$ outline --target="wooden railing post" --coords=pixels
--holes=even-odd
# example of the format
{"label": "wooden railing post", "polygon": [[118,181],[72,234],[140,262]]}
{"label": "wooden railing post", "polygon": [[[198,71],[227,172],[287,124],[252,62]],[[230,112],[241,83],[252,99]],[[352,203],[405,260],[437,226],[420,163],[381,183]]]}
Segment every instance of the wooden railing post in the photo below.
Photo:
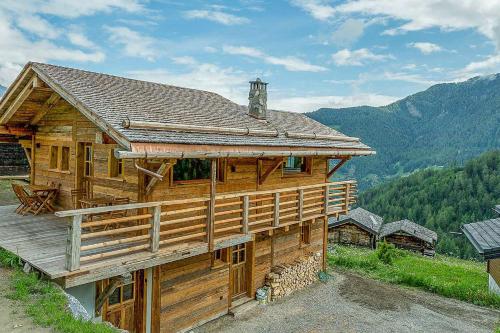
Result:
{"label": "wooden railing post", "polygon": [[345,186],[345,213],[346,215],[349,211],[350,192],[350,183],[346,183]]}
{"label": "wooden railing post", "polygon": [[243,224],[242,230],[244,234],[248,234],[249,232],[248,218],[249,216],[249,196],[244,194],[243,199],[242,218],[242,226]]}
{"label": "wooden railing post", "polygon": [[83,215],[74,215],[72,220],[68,226],[67,245],[66,250],[66,270],[73,271],[79,269],[80,265],[81,238],[81,226]]}
{"label": "wooden railing post", "polygon": [[329,184],[325,184],[324,197],[324,214],[327,215],[328,213],[329,200],[330,194],[330,189]]}
{"label": "wooden railing post", "polygon": [[303,219],[303,215],[304,197],[304,191],[303,189],[299,189],[298,191],[299,195],[298,200],[298,219],[300,223],[301,223]]}
{"label": "wooden railing post", "polygon": [[160,236],[161,211],[161,207],[160,205],[153,207],[153,213],[151,219],[150,218],[151,224],[150,234],[151,238],[151,252],[156,252],[159,250]]}
{"label": "wooden railing post", "polygon": [[214,248],[215,224],[215,208],[216,194],[217,172],[217,159],[211,159],[211,175],[210,180],[211,178],[210,189],[210,199],[208,208],[207,221],[207,230],[208,248],[209,252],[212,252]]}
{"label": "wooden railing post", "polygon": [[281,193],[278,192],[274,193],[274,218],[272,226],[275,227],[279,227],[279,223],[280,207],[280,194]]}

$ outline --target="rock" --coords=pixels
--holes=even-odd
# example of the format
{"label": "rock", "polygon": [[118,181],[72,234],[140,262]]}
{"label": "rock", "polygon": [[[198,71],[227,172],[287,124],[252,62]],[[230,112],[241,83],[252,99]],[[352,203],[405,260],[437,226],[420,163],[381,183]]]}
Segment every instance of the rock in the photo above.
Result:
{"label": "rock", "polygon": [[78,300],[73,296],[67,293],[64,293],[68,300],[68,307],[71,313],[75,319],[81,319],[87,321],[91,320],[93,318],[92,317]]}

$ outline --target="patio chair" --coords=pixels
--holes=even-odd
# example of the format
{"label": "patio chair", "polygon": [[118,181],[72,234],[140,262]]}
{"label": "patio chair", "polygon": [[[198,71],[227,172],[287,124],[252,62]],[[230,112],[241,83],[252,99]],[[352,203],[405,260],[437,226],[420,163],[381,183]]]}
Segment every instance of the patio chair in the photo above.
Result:
{"label": "patio chair", "polygon": [[78,209],[83,208],[80,202],[78,201],[81,199],[88,199],[87,192],[85,189],[74,189],[72,190],[71,191],[71,195],[73,207],[74,209]]}
{"label": "patio chair", "polygon": [[12,183],[11,185],[14,193],[18,199],[20,203],[16,209],[15,208],[15,212],[19,214],[24,210],[27,205],[27,203],[22,194],[20,194],[19,189],[19,185]]}
{"label": "patio chair", "polygon": [[43,203],[40,199],[40,197],[36,195],[32,195],[27,192],[23,186],[15,184],[13,184],[13,188],[16,194],[20,199],[24,207],[17,212],[25,216],[29,212],[36,214],[39,210]]}

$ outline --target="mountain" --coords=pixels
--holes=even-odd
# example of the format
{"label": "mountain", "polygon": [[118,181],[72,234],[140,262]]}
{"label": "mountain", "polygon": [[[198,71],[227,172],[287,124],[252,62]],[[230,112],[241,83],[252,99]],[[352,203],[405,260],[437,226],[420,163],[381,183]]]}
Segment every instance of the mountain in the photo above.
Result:
{"label": "mountain", "polygon": [[336,109],[323,108],[306,115],[351,136],[360,137],[363,142],[373,147],[377,152],[376,156],[357,158],[344,166],[350,176],[357,178],[360,183],[360,189],[365,189],[395,176],[404,175],[429,166],[446,166],[455,163],[462,164],[467,160],[477,156],[483,152],[500,147],[500,73],[488,76],[472,78],[464,82],[439,84],[383,107],[373,107],[365,106]]}
{"label": "mountain", "polygon": [[437,252],[466,258],[477,257],[477,253],[463,235],[457,234],[463,224],[496,217],[493,207],[500,202],[500,149],[481,154],[478,158],[469,161],[462,167],[454,166],[443,168],[432,168],[418,171],[407,177],[402,177],[374,187],[360,194],[358,202],[360,206],[383,217],[385,223],[407,218],[438,233]]}
{"label": "mountain", "polygon": [[6,88],[0,85],[0,97],[5,93],[6,89]]}

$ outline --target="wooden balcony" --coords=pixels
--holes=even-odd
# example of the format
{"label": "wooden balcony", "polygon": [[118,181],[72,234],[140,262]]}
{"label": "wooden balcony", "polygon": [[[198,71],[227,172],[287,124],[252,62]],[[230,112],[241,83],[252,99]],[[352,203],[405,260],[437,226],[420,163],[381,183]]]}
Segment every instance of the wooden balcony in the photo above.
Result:
{"label": "wooden balcony", "polygon": [[[149,267],[204,253],[217,249],[250,241],[255,233],[264,232],[272,233],[276,228],[287,228],[294,224],[301,224],[314,219],[346,213],[355,201],[356,184],[353,180],[266,191],[220,194],[212,200],[208,197],[156,202],[141,203],[57,212],[53,215],[37,217],[20,217],[32,220],[46,220],[39,223],[24,223],[17,218],[17,232],[27,232],[24,236],[20,235],[18,239],[24,242],[40,233],[50,238],[40,239],[39,252],[34,248],[29,251],[13,251],[53,278],[64,278],[66,287],[118,275],[125,271]],[[0,245],[12,251],[27,244],[14,244],[7,234],[16,232],[16,225],[0,217]],[[44,222],[51,228],[52,234],[43,232]],[[50,244],[50,249],[43,249],[44,242]],[[44,261],[37,260],[45,250]],[[2,228],[9,225],[9,231]],[[43,265],[50,260],[50,265]],[[29,230],[34,227],[37,231]],[[54,257],[50,259],[51,252]]]}

